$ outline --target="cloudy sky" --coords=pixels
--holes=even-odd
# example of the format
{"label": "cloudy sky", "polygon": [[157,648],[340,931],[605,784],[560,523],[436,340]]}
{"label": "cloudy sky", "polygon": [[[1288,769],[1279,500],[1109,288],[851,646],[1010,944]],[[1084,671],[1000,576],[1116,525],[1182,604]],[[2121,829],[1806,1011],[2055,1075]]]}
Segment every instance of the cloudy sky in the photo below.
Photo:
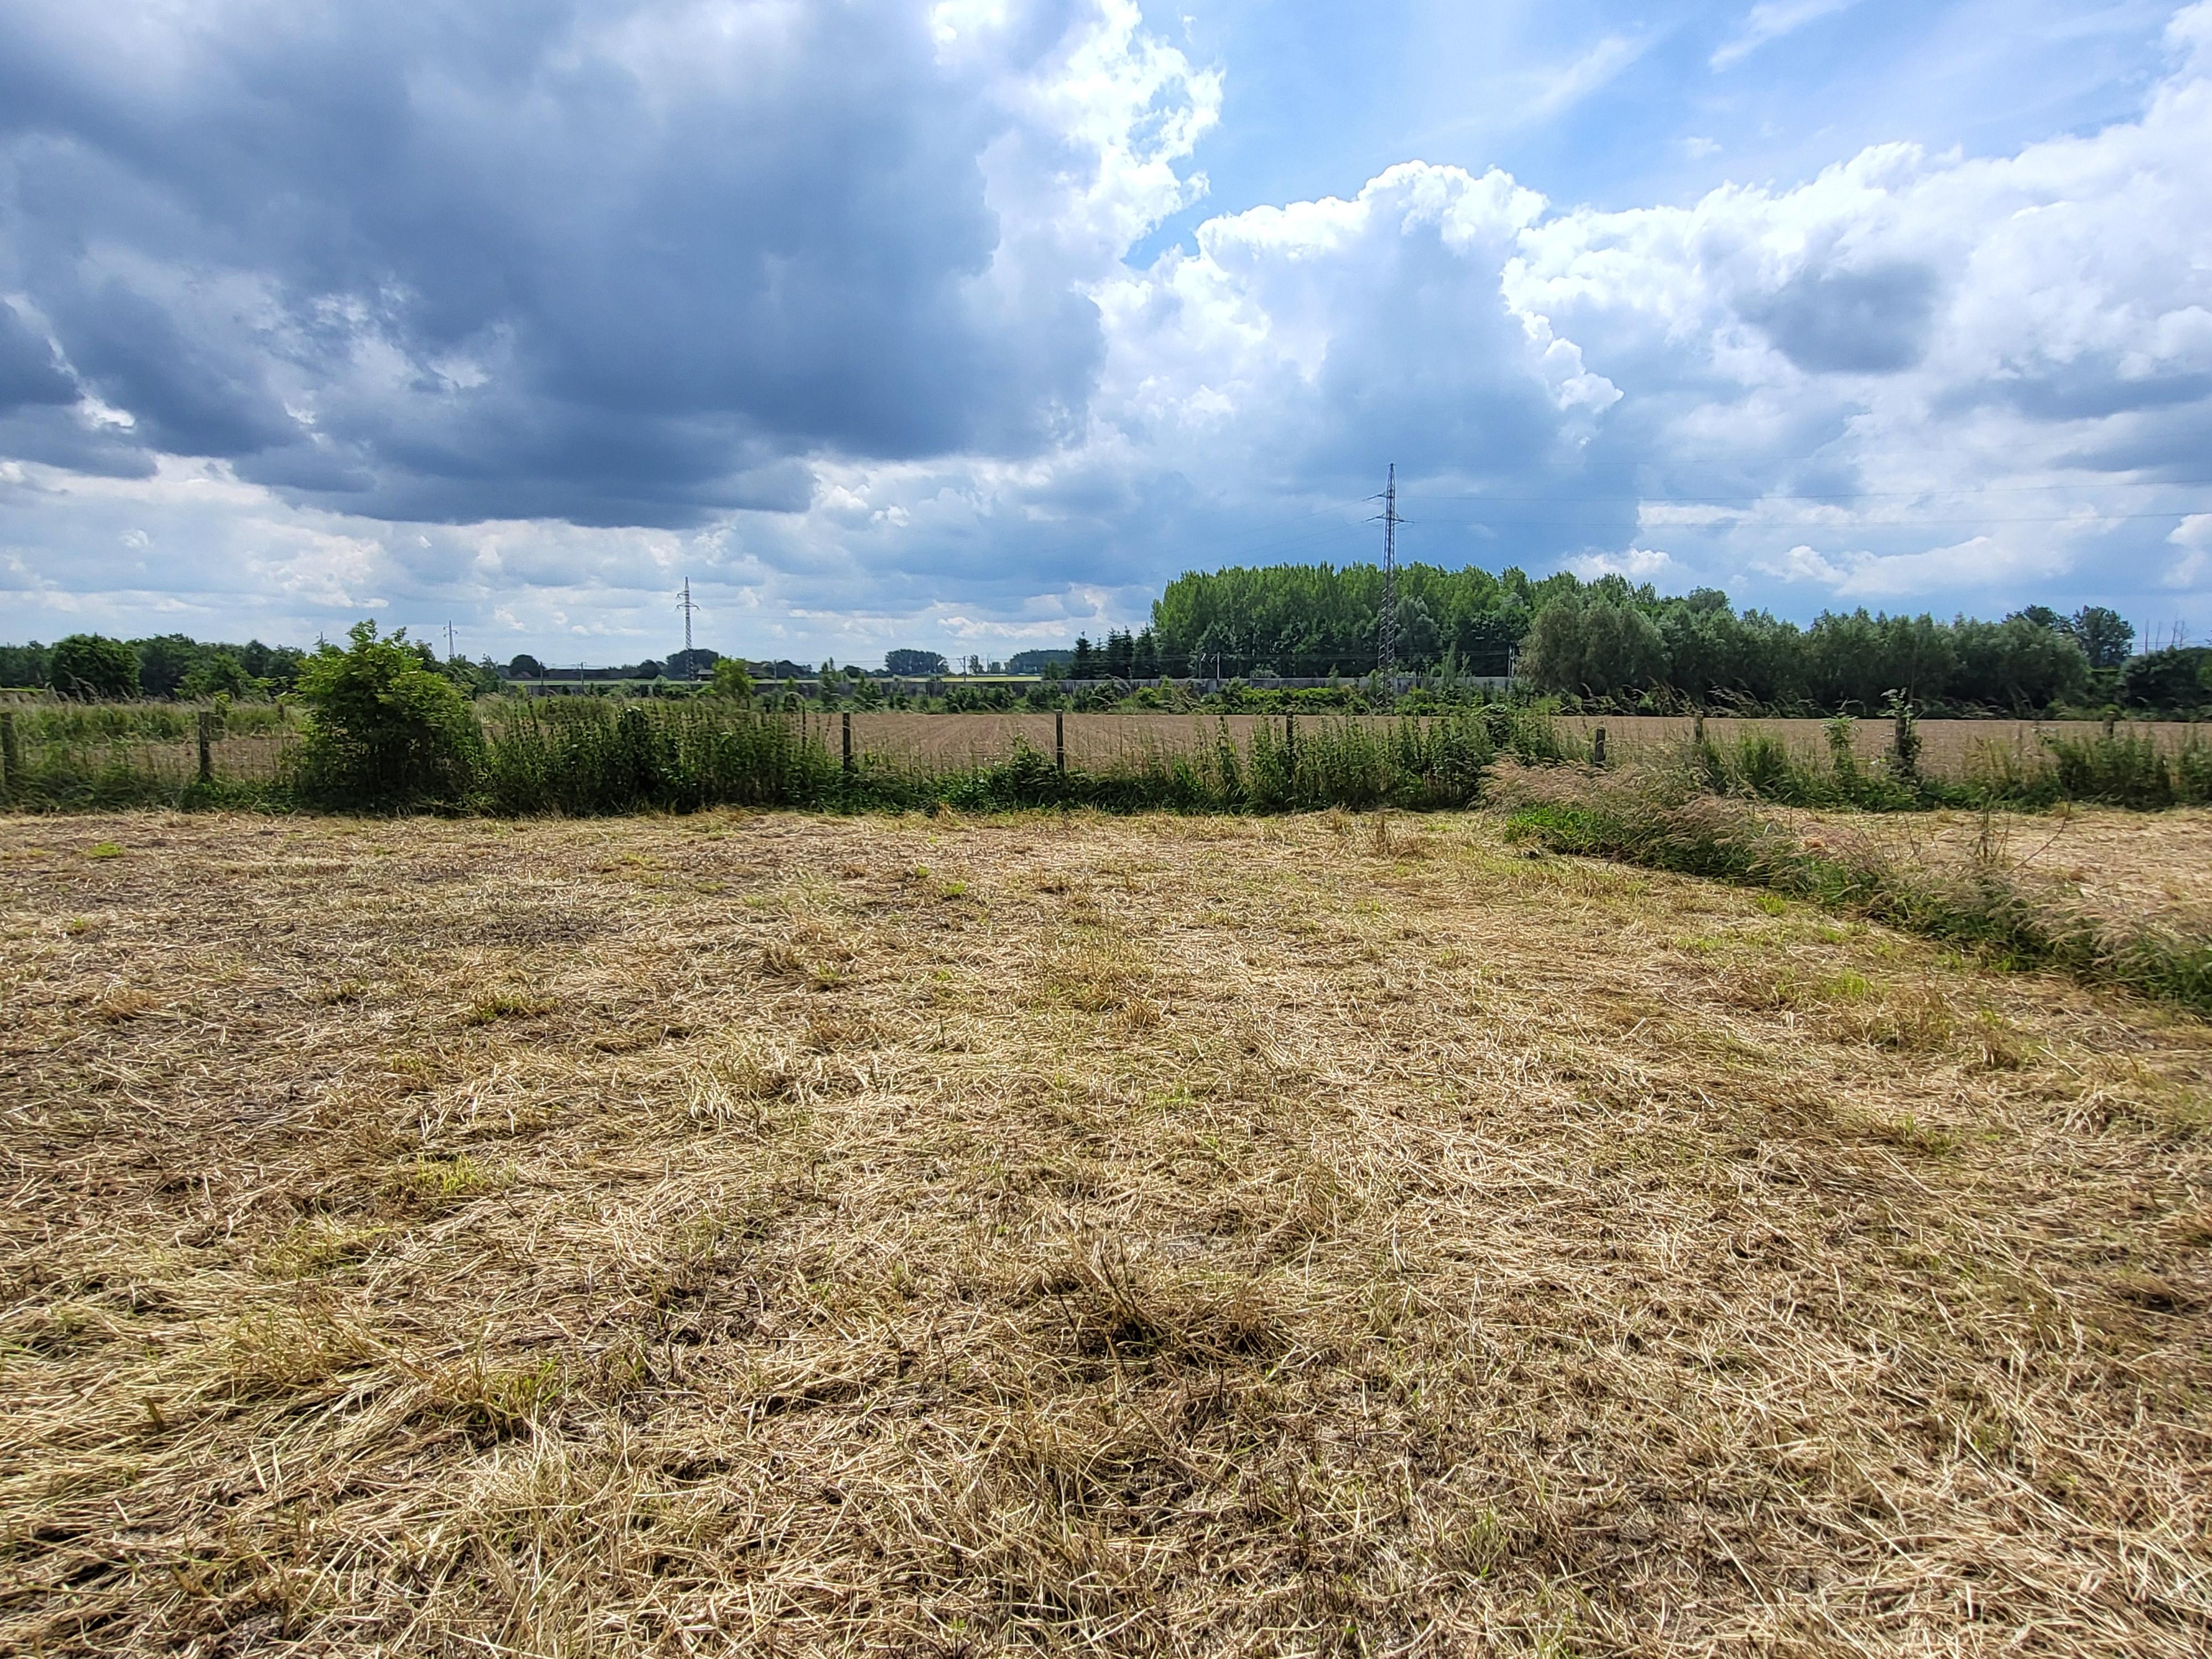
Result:
{"label": "cloudy sky", "polygon": [[287,0],[10,0],[0,11],[0,638],[100,629],[303,641],[360,617],[456,630],[466,652],[605,661],[680,643],[673,589],[691,577],[703,641],[730,650],[872,662],[899,643],[992,655],[1140,619],[1158,584],[1185,568],[1374,556],[1367,497],[1397,464],[1412,558],[1707,584],[1799,619],[1840,605],[1996,614],[2028,601],[2112,603],[2149,632],[2212,629],[2212,3],[2025,0],[1380,0],[1358,7],[1303,0],[471,0],[303,7]]}

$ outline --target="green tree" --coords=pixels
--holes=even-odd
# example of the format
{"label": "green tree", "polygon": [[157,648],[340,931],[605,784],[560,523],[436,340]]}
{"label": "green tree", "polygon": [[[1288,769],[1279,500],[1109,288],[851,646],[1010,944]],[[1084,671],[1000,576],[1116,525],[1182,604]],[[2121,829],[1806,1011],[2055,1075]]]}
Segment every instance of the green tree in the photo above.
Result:
{"label": "green tree", "polygon": [[544,670],[539,660],[529,653],[519,653],[511,659],[507,671],[508,677],[514,679],[536,680],[544,678]]}
{"label": "green tree", "polygon": [[188,696],[203,700],[221,695],[237,700],[255,696],[263,689],[236,655],[227,648],[216,647],[206,650],[185,678],[180,689]]}
{"label": "green tree", "polygon": [[2037,709],[2079,694],[2087,684],[2091,665],[2072,632],[2042,627],[2023,614],[1997,623],[1960,618],[1950,629],[1956,662],[1948,692],[1954,701],[2003,709]]}
{"label": "green tree", "polygon": [[78,634],[66,636],[53,647],[49,669],[50,683],[62,695],[84,699],[125,699],[138,696],[140,686],[138,654],[125,642],[103,635]]}
{"label": "green tree", "polygon": [[2179,712],[2192,709],[2207,700],[2208,672],[2212,672],[2212,647],[2181,647],[2147,653],[2128,660],[2121,675],[2122,700],[2133,708]]}
{"label": "green tree", "polygon": [[1668,669],[1665,643],[1657,626],[1637,607],[1610,598],[1551,604],[1537,615],[1522,664],[1523,675],[1541,690],[1589,697],[1628,696],[1664,683]]}
{"label": "green tree", "polygon": [[139,659],[140,694],[150,697],[171,698],[183,690],[185,680],[204,655],[206,650],[188,635],[174,633],[134,641],[131,643]]}
{"label": "green tree", "polygon": [[2132,652],[2136,629],[2113,610],[2100,606],[2084,606],[2066,621],[2065,629],[2079,643],[2092,669],[2118,668],[2125,663]]}
{"label": "green tree", "polygon": [[744,660],[732,657],[720,657],[714,663],[708,687],[708,695],[749,703],[755,695],[754,683]]}
{"label": "green tree", "polygon": [[295,685],[307,659],[307,653],[294,647],[268,647],[257,641],[250,641],[237,654],[249,674],[274,691],[288,690]]}
{"label": "green tree", "polygon": [[50,684],[52,651],[47,647],[33,641],[24,646],[0,645],[0,686],[27,688]]}
{"label": "green tree", "polygon": [[352,627],[347,649],[327,645],[306,664],[298,687],[311,712],[295,777],[304,795],[336,805],[387,807],[460,804],[469,794],[481,759],[482,742],[464,697],[451,679],[425,664],[403,628],[381,639],[373,620]]}

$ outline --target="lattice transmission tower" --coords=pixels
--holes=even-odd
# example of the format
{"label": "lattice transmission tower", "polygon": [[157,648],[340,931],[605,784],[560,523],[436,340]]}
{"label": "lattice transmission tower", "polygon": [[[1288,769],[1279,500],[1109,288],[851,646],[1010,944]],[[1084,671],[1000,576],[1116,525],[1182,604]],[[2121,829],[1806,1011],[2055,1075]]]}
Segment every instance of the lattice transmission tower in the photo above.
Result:
{"label": "lattice transmission tower", "polygon": [[1384,527],[1382,600],[1378,624],[1378,671],[1387,689],[1395,669],[1398,643],[1397,575],[1395,542],[1396,526],[1405,521],[1397,512],[1394,462],[1389,466],[1386,489],[1381,497],[1386,510],[1379,518]]}
{"label": "lattice transmission tower", "polygon": [[685,677],[687,680],[696,681],[697,665],[694,652],[693,632],[693,615],[697,608],[692,599],[687,574],[684,580],[679,607],[684,614]]}

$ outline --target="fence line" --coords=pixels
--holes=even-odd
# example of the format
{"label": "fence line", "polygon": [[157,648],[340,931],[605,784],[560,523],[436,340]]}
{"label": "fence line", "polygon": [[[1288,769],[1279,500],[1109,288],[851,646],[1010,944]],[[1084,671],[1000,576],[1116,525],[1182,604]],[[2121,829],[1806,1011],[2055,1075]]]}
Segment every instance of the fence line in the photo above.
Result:
{"label": "fence line", "polygon": [[[875,766],[922,775],[1002,765],[1027,750],[1058,770],[1103,771],[1152,759],[1218,756],[1223,738],[1247,763],[1262,741],[1296,746],[1296,716],[1279,714],[1024,711],[948,713],[807,708],[784,715],[801,747],[813,749],[848,777]],[[52,725],[0,713],[0,790],[58,767],[106,777],[113,793],[131,775],[178,792],[191,782],[266,785],[280,778],[301,736],[293,714],[254,708],[247,732],[232,732],[210,710],[154,708],[160,736],[130,737],[124,721],[65,717]],[[1816,720],[1605,714],[1550,717],[1568,756],[1589,759],[1597,732],[1605,731],[1606,760],[1616,764],[1686,749],[1698,732],[1722,749],[1754,733],[1778,741],[1802,760],[1820,760],[1830,751],[1832,724]],[[2103,721],[1921,720],[1922,771],[1943,781],[1966,781],[2007,758],[2019,769],[2044,763],[2050,738],[2095,739],[2109,731]],[[2128,721],[2118,730],[2171,755],[2206,742],[2206,725],[2180,721]],[[1425,730],[1452,716],[1334,714],[1310,716],[1310,724],[1366,730],[1379,737],[1401,728]],[[1887,720],[1854,721],[1850,744],[1861,762],[1879,761],[1893,739]],[[526,708],[494,708],[484,723],[495,734],[538,718]],[[709,714],[704,706],[665,705]]]}

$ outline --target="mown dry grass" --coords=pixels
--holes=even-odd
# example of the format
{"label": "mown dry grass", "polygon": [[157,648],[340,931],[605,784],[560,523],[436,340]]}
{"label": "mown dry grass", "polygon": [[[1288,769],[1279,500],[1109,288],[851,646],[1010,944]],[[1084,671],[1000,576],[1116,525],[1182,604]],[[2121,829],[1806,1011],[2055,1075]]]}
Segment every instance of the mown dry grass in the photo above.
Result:
{"label": "mown dry grass", "polygon": [[2178,807],[2152,817],[2117,809],[2065,805],[2048,814],[1945,811],[1920,814],[1881,815],[1770,809],[1774,817],[1832,847],[1856,842],[1869,845],[1894,859],[1923,861],[1937,867],[1980,865],[1999,868],[2062,902],[2122,923],[2153,923],[2189,938],[2212,936],[2212,810]]}
{"label": "mown dry grass", "polygon": [[2212,1642],[2207,1303],[2212,1297],[2211,1036],[2202,1024],[2040,976],[2000,976],[1768,896],[1509,850],[1484,818],[891,820],[724,816],[559,824],[147,817],[0,822],[0,1124],[9,1159],[0,1334],[0,1648],[43,1653],[1890,1653],[2202,1654]]}

